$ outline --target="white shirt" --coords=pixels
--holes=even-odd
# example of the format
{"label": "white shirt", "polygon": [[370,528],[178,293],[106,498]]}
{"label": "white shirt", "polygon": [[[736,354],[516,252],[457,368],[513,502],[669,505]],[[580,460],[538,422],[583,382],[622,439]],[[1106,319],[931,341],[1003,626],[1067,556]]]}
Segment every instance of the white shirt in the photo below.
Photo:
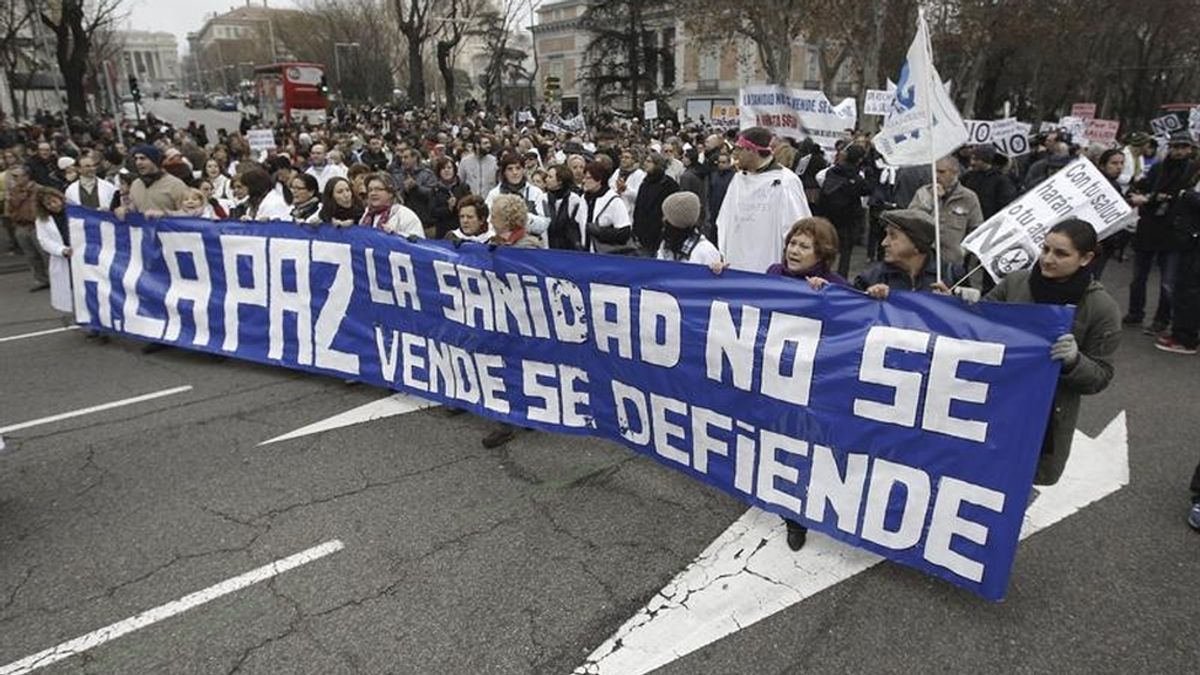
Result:
{"label": "white shirt", "polygon": [[348,171],[346,167],[327,162],[322,166],[310,166],[304,173],[314,176],[318,183],[318,191],[323,192],[326,184],[329,180],[335,177],[347,177]]}
{"label": "white shirt", "polygon": [[[706,238],[701,235],[699,240],[692,249],[687,259],[676,261],[695,264],[711,265],[722,260],[719,250]],[[656,257],[660,260],[675,261],[674,253],[668,249],[665,242],[660,246]]]}
{"label": "white shirt", "polygon": [[[113,198],[117,191],[117,187],[110,182],[102,178],[96,177],[96,188],[99,204],[98,210],[106,211],[110,208]],[[81,205],[80,196],[80,180],[76,180],[67,187],[64,194],[67,203],[73,205]]]}
{"label": "white shirt", "polygon": [[267,193],[258,206],[253,219],[256,221],[269,221],[273,220],[292,221],[291,208],[286,202],[280,192],[273,190]]}

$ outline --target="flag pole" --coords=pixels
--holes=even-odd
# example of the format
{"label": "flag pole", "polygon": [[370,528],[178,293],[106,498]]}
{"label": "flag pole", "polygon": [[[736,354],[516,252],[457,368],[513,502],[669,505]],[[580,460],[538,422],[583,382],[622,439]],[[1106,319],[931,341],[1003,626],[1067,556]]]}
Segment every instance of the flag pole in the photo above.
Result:
{"label": "flag pole", "polygon": [[933,219],[935,227],[935,242],[934,249],[936,265],[936,280],[939,285],[943,282],[942,275],[940,220],[940,199],[937,193],[936,157],[934,157],[932,97],[930,89],[930,76],[933,66],[933,60],[932,47],[923,7],[918,7],[919,29],[925,33],[924,48],[930,70],[922,74],[921,81],[926,117],[931,177],[931,196],[933,204]]}

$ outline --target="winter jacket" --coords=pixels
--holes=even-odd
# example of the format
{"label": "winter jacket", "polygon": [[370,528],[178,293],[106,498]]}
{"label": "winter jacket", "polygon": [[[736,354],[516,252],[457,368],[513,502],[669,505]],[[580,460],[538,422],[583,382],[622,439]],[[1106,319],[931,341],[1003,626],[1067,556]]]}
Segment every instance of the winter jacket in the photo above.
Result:
{"label": "winter jacket", "polygon": [[978,199],[983,219],[987,220],[1010,204],[1017,196],[1017,187],[1009,176],[994,168],[983,170],[972,170],[965,173],[961,179],[962,185],[974,192]]}
{"label": "winter jacket", "polygon": [[[1154,164],[1130,192],[1146,195],[1152,200],[1139,208],[1139,220],[1133,241],[1134,249],[1141,251],[1173,251],[1178,249],[1178,242],[1172,231],[1175,218],[1181,202],[1178,198],[1180,192],[1190,188],[1192,177],[1196,174],[1198,163],[1185,160],[1168,160]],[[1156,197],[1163,193],[1169,197],[1163,201]]]}
{"label": "winter jacket", "polygon": [[[1050,421],[1038,466],[1035,484],[1053,485],[1060,477],[1069,455],[1080,407],[1080,396],[1099,393],[1108,386],[1115,374],[1112,359],[1119,345],[1121,334],[1121,310],[1099,281],[1092,280],[1076,309],[1072,330],[1079,347],[1079,359],[1073,367],[1063,369],[1059,377]],[[1008,275],[985,297],[989,301],[1019,303],[1034,303],[1029,281],[1031,270],[1019,270]]]}
{"label": "winter jacket", "polygon": [[665,199],[679,190],[679,186],[676,181],[664,173],[647,174],[641,183],[633,210],[633,231],[639,245],[644,251],[656,251],[661,243],[663,222],[662,205]]}
{"label": "winter jacket", "polygon": [[130,189],[130,199],[134,210],[142,213],[152,210],[166,212],[179,210],[183,198],[188,188],[181,180],[172,175],[161,171],[153,176],[142,176],[132,182]]}
{"label": "winter jacket", "polygon": [[[941,255],[943,260],[958,265],[964,264],[965,253],[961,246],[962,240],[984,221],[979,201],[973,192],[959,183],[940,199],[938,213],[941,242]],[[922,210],[933,216],[933,184],[919,188],[909,207]]]}
{"label": "winter jacket", "polygon": [[[430,201],[431,222],[422,221],[427,225],[431,225],[436,228],[436,238],[444,238],[446,234],[458,227],[457,204],[465,197],[471,193],[469,186],[461,180],[457,180],[452,184],[448,185],[439,181],[433,189]],[[455,198],[455,208],[450,207],[450,197]]]}

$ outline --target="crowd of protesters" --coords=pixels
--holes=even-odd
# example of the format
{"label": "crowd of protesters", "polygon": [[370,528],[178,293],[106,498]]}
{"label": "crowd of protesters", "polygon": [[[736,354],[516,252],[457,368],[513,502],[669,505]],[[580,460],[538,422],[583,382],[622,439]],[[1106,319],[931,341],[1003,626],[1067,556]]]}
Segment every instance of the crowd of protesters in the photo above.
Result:
{"label": "crowd of protesters", "polygon": [[[176,129],[156,119],[125,130],[128,143],[120,143],[112,120],[78,123],[68,132],[50,121],[18,128],[0,121],[0,191],[8,251],[28,260],[36,292],[50,287],[53,307],[70,312],[69,244],[64,205],[75,204],[116,213],[249,221],[291,221],[305,226],[368,227],[399,236],[642,257],[706,265],[717,275],[727,268],[796,278],[819,290],[830,285],[852,287],[883,301],[895,290],[954,293],[969,301],[1033,302],[1077,305],[1074,330],[1056,341],[1051,355],[1064,363],[1052,421],[1046,433],[1037,482],[1057,482],[1067,457],[1081,396],[1107,387],[1122,324],[1142,327],[1164,352],[1194,355],[1200,342],[1200,164],[1193,139],[1184,131],[1170,137],[1162,150],[1148,134],[1131,133],[1120,148],[1077,144],[1062,130],[1036,135],[1024,157],[1007,158],[991,146],[966,146],[933,166],[889,168],[871,145],[870,134],[849,130],[829,154],[812,141],[776,137],[763,127],[723,131],[700,123],[642,122],[623,118],[591,119],[591,132],[553,133],[541,129],[536,116],[518,125],[510,115],[483,112],[453,117],[420,110],[342,109],[325,125],[290,124],[274,127],[276,148],[254,153],[241,130]],[[1088,158],[1137,211],[1128,229],[1098,243],[1092,225],[1069,219],[1048,233],[1038,264],[994,286],[960,245],[969,233],[1021,195],[1080,156]],[[1107,264],[1132,256],[1133,278],[1124,317],[1099,281]],[[1160,288],[1154,313],[1146,324],[1146,290],[1152,269],[1158,268]],[[502,424],[483,441],[489,448],[506,443],[518,430]],[[802,547],[805,528],[789,522],[789,545]],[[1200,505],[1192,523],[1200,530]]]}

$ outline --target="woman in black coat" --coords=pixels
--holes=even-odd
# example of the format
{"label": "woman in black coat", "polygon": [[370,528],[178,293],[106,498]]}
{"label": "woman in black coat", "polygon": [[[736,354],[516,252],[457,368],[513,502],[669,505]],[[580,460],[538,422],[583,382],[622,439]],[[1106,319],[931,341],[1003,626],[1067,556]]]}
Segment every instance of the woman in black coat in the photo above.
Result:
{"label": "woman in black coat", "polygon": [[679,190],[679,185],[675,180],[666,175],[667,159],[659,153],[653,153],[645,160],[643,168],[646,173],[639,189],[633,212],[633,232],[640,248],[642,257],[654,257],[661,243],[662,237],[662,205],[665,199]]}
{"label": "woman in black coat", "polygon": [[[433,169],[438,181],[434,187],[431,197],[431,209],[432,223],[424,223],[429,238],[445,239],[446,234],[458,228],[457,204],[462,198],[470,194],[470,187],[459,178],[455,163],[447,157],[442,157],[434,162]],[[435,229],[434,233],[429,232],[431,227]]]}

